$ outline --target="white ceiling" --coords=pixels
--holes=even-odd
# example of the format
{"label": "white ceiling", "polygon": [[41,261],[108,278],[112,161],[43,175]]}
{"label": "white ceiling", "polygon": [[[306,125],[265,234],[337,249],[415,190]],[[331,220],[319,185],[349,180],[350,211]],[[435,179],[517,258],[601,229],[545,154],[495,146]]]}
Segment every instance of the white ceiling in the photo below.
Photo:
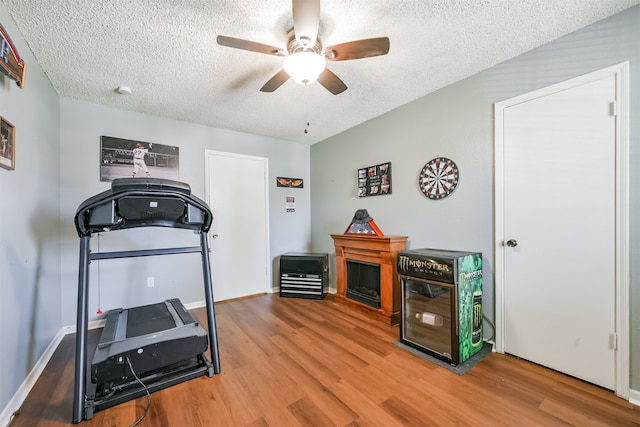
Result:
{"label": "white ceiling", "polygon": [[[60,96],[114,107],[307,144],[318,142],[436,90],[637,4],[640,0],[325,0],[321,4],[320,38],[325,46],[359,39],[388,36],[391,45],[389,55],[363,59],[328,63],[329,68],[343,80],[349,89],[335,96],[318,84],[302,86],[290,80],[272,94],[258,91],[282,66],[282,58],[217,45],[216,36],[223,35],[246,39],[284,48],[292,21],[291,0],[2,0],[34,54]],[[114,90],[121,85],[132,87],[132,95],[120,95]],[[29,87],[28,63],[25,90]],[[309,133],[304,133],[307,120]]]}

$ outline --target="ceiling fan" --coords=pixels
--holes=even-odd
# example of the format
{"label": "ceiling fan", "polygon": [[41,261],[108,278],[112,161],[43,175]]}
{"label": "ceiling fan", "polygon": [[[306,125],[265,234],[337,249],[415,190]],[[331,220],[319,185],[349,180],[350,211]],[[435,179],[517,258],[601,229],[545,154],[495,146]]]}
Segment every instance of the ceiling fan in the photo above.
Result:
{"label": "ceiling fan", "polygon": [[273,92],[286,82],[290,77],[299,84],[310,84],[316,81],[336,96],[348,88],[343,81],[326,67],[326,61],[340,61],[372,57],[388,54],[390,42],[388,37],[371,38],[347,42],[330,46],[324,48],[318,37],[320,18],[320,0],[292,0],[293,18],[293,27],[289,32],[286,50],[276,47],[252,41],[219,35],[217,37],[217,43],[223,46],[271,55],[284,57],[283,68],[270,79],[259,91],[266,92]]}

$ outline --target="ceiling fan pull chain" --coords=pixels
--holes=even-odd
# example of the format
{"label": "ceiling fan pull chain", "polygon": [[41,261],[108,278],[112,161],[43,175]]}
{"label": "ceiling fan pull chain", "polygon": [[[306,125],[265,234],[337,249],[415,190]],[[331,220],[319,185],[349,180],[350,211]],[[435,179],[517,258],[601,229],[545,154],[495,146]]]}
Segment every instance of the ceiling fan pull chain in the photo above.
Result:
{"label": "ceiling fan pull chain", "polygon": [[307,85],[305,85],[304,88],[304,94],[303,92],[304,100],[304,118],[306,125],[304,130],[304,134],[308,134],[309,121],[308,120],[308,108]]}

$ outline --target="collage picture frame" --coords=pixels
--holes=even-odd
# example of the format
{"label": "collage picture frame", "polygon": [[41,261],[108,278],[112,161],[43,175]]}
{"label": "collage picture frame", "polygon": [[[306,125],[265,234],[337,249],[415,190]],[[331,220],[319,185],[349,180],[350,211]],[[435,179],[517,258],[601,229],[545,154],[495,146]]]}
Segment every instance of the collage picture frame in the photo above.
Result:
{"label": "collage picture frame", "polygon": [[391,194],[391,161],[358,169],[358,186],[357,191],[358,197],[365,197]]}
{"label": "collage picture frame", "polygon": [[4,117],[0,117],[0,167],[11,170],[15,170],[15,126]]}

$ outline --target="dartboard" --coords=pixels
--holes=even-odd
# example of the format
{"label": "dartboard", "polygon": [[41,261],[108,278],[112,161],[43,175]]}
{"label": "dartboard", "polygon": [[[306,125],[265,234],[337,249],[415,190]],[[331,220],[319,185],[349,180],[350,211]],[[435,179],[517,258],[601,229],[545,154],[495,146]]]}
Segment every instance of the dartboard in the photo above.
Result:
{"label": "dartboard", "polygon": [[430,199],[435,200],[443,199],[451,194],[455,189],[459,180],[459,170],[456,164],[450,159],[443,157],[437,157],[427,163],[420,172],[419,179],[419,186],[424,195]]}

